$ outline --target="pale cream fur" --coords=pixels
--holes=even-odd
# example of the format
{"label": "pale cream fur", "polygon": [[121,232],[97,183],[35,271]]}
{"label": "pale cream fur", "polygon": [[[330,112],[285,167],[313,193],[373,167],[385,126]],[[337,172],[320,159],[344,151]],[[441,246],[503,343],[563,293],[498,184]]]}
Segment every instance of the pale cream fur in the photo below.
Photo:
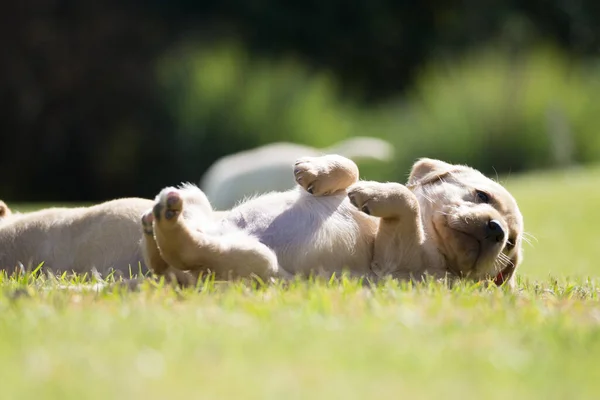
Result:
{"label": "pale cream fur", "polygon": [[141,252],[142,231],[139,223],[141,214],[153,204],[151,200],[135,198],[125,198],[106,202],[89,207],[67,208],[50,208],[28,213],[11,213],[9,208],[2,202],[0,212],[0,269],[10,271],[21,266],[32,270],[43,262],[44,269],[55,272],[64,271],[82,273],[90,272],[94,269],[104,275],[114,271],[125,277],[147,271]]}
{"label": "pale cream fur", "polygon": [[327,276],[344,271],[354,275],[376,278],[387,276],[420,279],[427,275],[437,278],[488,280],[514,287],[514,274],[520,262],[523,220],[515,200],[502,186],[469,167],[448,164],[437,160],[423,159],[414,164],[408,184],[358,181],[358,168],[351,160],[338,155],[302,158],[295,164],[294,173],[299,188],[285,192],[266,194],[247,201],[227,212],[214,212],[203,192],[195,186],[187,185],[178,189],[171,187],[163,189],[155,200],[155,205],[143,215],[145,261],[157,275],[174,276],[181,282],[202,272],[213,272],[219,279],[256,276],[264,280],[276,277],[287,278],[296,275],[323,274]]}

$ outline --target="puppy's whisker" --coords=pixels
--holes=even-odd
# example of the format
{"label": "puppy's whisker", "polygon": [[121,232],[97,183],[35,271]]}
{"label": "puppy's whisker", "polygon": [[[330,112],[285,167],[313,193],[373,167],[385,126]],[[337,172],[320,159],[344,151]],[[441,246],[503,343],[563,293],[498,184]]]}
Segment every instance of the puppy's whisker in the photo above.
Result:
{"label": "puppy's whisker", "polygon": [[501,252],[496,260],[501,262],[501,266],[506,266],[507,264],[514,267],[514,264],[512,260],[506,255],[502,253]]}
{"label": "puppy's whisker", "polygon": [[500,184],[500,182],[498,172],[494,166],[492,166],[493,169],[496,175],[496,182]]}
{"label": "puppy's whisker", "polygon": [[538,240],[535,236],[534,236],[526,232],[524,232],[522,238],[523,242],[524,242],[531,246],[531,247],[535,247],[533,242],[532,239],[536,241],[537,244]]}
{"label": "puppy's whisker", "polygon": [[502,270],[502,266],[501,262],[497,259],[493,261],[493,270],[496,272],[498,272]]}
{"label": "puppy's whisker", "polygon": [[493,263],[493,265],[495,272],[499,272],[503,270],[507,265],[507,264],[511,264],[512,266],[512,262],[510,260],[506,260],[498,258],[496,258]]}
{"label": "puppy's whisker", "polygon": [[523,236],[524,238],[527,237],[530,239],[532,239],[536,241],[537,242],[539,242],[537,238],[532,234],[528,232],[523,232]]}

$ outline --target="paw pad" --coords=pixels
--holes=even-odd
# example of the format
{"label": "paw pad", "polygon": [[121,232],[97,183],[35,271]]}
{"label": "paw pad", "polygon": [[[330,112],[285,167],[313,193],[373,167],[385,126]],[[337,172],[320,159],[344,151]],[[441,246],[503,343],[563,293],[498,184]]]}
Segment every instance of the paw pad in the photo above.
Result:
{"label": "paw pad", "polygon": [[167,199],[166,202],[168,207],[172,207],[176,205],[180,202],[181,198],[178,192],[171,192],[167,195]]}
{"label": "paw pad", "polygon": [[143,232],[147,235],[153,235],[153,227],[152,225],[154,218],[152,211],[149,211],[142,215],[141,221],[143,230]]}
{"label": "paw pad", "polygon": [[168,220],[170,220],[174,218],[177,214],[177,212],[173,210],[169,209],[168,208],[165,212],[165,218]]}
{"label": "paw pad", "polygon": [[354,193],[349,193],[348,196],[350,203],[358,209],[362,211],[364,213],[371,216],[371,212],[366,202],[364,204],[360,205],[357,199],[357,195]]}
{"label": "paw pad", "polygon": [[180,192],[174,189],[168,189],[170,190],[165,190],[159,194],[157,201],[153,208],[153,214],[156,221],[160,222],[163,216],[166,220],[171,220],[177,217],[180,213],[183,207],[183,199]]}
{"label": "paw pad", "polygon": [[154,217],[157,221],[160,221],[161,217],[161,213],[164,208],[164,205],[158,202],[154,205],[153,209],[153,213]]}

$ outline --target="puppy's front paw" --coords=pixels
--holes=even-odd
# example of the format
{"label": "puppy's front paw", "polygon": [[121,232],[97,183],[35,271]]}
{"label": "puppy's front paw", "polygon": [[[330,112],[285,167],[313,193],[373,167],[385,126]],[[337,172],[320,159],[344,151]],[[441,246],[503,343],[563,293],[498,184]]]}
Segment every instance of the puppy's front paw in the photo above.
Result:
{"label": "puppy's front paw", "polygon": [[176,221],[183,209],[183,198],[179,190],[171,187],[162,190],[157,197],[152,212],[155,222],[158,223]]}
{"label": "puppy's front paw", "polygon": [[372,215],[372,211],[371,208],[377,200],[376,192],[377,192],[377,182],[371,182],[361,181],[351,186],[348,190],[348,197],[351,203],[357,208],[368,215]]}
{"label": "puppy's front paw", "polygon": [[418,210],[418,201],[412,192],[404,186],[398,183],[385,183],[366,181],[360,181],[353,185],[348,190],[348,196],[351,203],[360,210],[369,215],[384,218],[396,218],[406,214],[415,214]]}

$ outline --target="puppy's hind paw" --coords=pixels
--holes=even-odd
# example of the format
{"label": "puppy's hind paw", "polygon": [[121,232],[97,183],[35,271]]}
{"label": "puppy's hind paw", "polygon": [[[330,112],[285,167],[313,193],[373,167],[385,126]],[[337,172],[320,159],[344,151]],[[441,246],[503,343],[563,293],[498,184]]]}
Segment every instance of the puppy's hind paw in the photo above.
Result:
{"label": "puppy's hind paw", "polygon": [[174,188],[164,188],[157,197],[155,204],[152,211],[155,222],[171,221],[175,221],[182,211],[183,207],[183,198],[179,190]]}
{"label": "puppy's hind paw", "polygon": [[151,208],[144,213],[141,218],[142,229],[144,234],[149,236],[153,236],[153,222],[154,220],[153,209]]}
{"label": "puppy's hind paw", "polygon": [[305,157],[296,161],[294,165],[294,175],[296,182],[308,192],[316,196],[324,195],[328,194],[326,192],[321,190],[321,185],[318,178],[323,174],[323,169],[315,157]]}
{"label": "puppy's hind paw", "polygon": [[304,157],[297,160],[294,165],[294,175],[296,182],[308,192],[316,196],[325,196],[334,194],[343,191],[358,179],[358,167],[350,160],[338,155],[326,155],[318,157]]}

